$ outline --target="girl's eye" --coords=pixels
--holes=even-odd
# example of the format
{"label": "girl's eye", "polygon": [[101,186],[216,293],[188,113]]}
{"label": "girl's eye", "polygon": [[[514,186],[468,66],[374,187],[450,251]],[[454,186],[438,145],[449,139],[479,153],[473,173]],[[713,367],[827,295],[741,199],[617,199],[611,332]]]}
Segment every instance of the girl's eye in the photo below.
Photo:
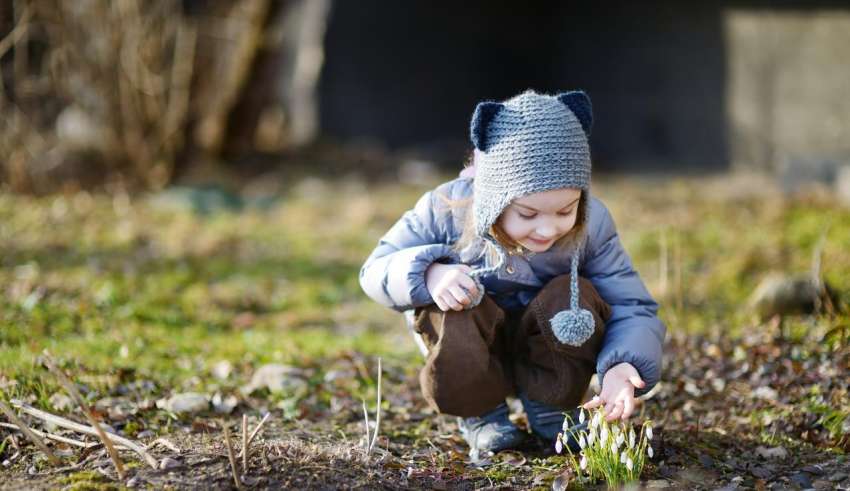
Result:
{"label": "girl's eye", "polygon": [[572,209],[572,210],[565,212],[559,212],[558,215],[563,216],[569,216],[573,214],[575,210],[576,209]]}
{"label": "girl's eye", "polygon": [[530,214],[528,215],[520,213],[518,215],[524,219],[531,219],[535,217],[537,215],[535,214]]}

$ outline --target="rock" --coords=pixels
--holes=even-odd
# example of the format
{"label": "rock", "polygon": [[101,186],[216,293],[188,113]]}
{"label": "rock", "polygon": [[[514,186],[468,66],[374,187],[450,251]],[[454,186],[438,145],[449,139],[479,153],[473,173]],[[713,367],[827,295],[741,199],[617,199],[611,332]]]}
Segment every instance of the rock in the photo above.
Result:
{"label": "rock", "polygon": [[178,460],[171,457],[164,457],[160,462],[158,467],[162,470],[166,470],[176,468],[182,466],[182,465]]}
{"label": "rock", "polygon": [[170,411],[177,414],[191,414],[206,411],[209,407],[209,401],[206,395],[198,393],[189,392],[185,393],[175,394],[166,400],[164,399],[157,401],[157,407]]}
{"label": "rock", "polygon": [[666,488],[670,487],[670,483],[668,481],[664,480],[651,480],[646,482],[646,488],[658,488],[656,489]]}
{"label": "rock", "polygon": [[832,482],[841,482],[848,478],[848,474],[843,472],[837,472],[837,473],[830,475],[828,479]]}
{"label": "rock", "polygon": [[776,401],[778,397],[778,393],[775,389],[766,386],[762,386],[753,391],[753,396],[757,398],[766,400],[771,401]]}
{"label": "rock", "polygon": [[795,484],[804,489],[808,489],[812,487],[812,483],[810,477],[805,473],[801,472],[795,474],[791,476],[791,482]]}
{"label": "rock", "polygon": [[299,368],[291,366],[279,364],[269,364],[261,367],[255,372],[249,384],[242,389],[244,394],[250,394],[257,390],[266,388],[273,393],[291,393],[307,388],[307,382],[304,377],[305,375],[303,370]]}
{"label": "rock", "polygon": [[812,485],[813,488],[819,490],[824,489],[834,489],[834,487],[833,483],[827,480],[822,479],[818,479],[813,482]]}
{"label": "rock", "polygon": [[126,486],[129,488],[135,488],[139,487],[143,484],[143,480],[138,476],[134,476],[127,481]]}
{"label": "rock", "polygon": [[233,369],[233,364],[226,360],[223,360],[218,362],[212,367],[210,371],[212,375],[216,378],[220,380],[224,380],[228,379]]}
{"label": "rock", "polygon": [[818,465],[808,465],[800,469],[800,470],[809,474],[816,475],[821,475],[825,472],[824,471],[822,467]]}
{"label": "rock", "polygon": [[750,307],[764,320],[777,315],[809,314],[814,312],[817,304],[824,294],[821,287],[816,283],[811,275],[805,274],[790,276],[778,273],[772,273],[763,279],[755,289],[749,300]]}
{"label": "rock", "polygon": [[211,402],[216,413],[227,414],[232,412],[239,403],[238,397],[231,395],[225,397],[220,393],[217,392],[213,397]]}
{"label": "rock", "polygon": [[49,401],[52,407],[60,411],[64,412],[71,409],[76,407],[76,405],[72,399],[65,394],[61,392],[57,392],[50,396]]}
{"label": "rock", "polygon": [[781,446],[769,448],[762,446],[758,446],[755,451],[757,455],[763,458],[768,459],[783,459],[787,458],[788,454],[787,450]]}

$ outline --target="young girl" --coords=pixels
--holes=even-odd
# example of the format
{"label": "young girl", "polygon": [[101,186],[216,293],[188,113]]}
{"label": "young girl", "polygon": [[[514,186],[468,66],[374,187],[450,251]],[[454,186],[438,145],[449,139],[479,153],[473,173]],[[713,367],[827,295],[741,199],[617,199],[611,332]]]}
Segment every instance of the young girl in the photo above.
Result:
{"label": "young girl", "polygon": [[656,315],[657,308],[622,247],[609,211],[589,193],[591,166],[588,138],[592,121],[591,102],[584,92],[577,91],[551,96],[528,91],[501,103],[483,102],[476,107],[471,122],[474,169],[424,195],[382,238],[360,271],[361,288],[375,301],[399,311],[415,309],[415,327],[430,350],[419,377],[423,396],[436,411],[462,417],[459,425],[474,457],[519,445],[526,435],[510,422],[505,397],[516,394],[523,403],[532,432],[552,443],[561,429],[565,412],[581,403],[595,369],[602,384],[601,393],[583,407],[603,406],[608,420],[629,418],[635,408],[635,398],[651,389],[659,381],[665,327]]}

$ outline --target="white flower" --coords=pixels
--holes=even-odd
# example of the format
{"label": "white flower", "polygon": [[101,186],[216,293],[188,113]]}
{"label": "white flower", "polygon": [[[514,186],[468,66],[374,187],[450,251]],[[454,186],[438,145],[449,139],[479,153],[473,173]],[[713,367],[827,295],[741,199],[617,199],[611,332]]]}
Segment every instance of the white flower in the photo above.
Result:
{"label": "white flower", "polygon": [[563,432],[567,432],[569,429],[569,423],[568,419],[565,418],[562,424],[562,430]]}
{"label": "white flower", "polygon": [[622,435],[624,434],[621,434],[617,436],[616,440],[616,444],[619,449],[619,446],[623,444],[625,440],[625,437]]}
{"label": "white flower", "polygon": [[621,433],[619,426],[614,426],[613,429],[613,436],[618,439]]}
{"label": "white flower", "polygon": [[579,424],[583,424],[585,420],[585,414],[583,409],[580,409],[579,416]]}
{"label": "white flower", "polygon": [[591,431],[587,436],[587,443],[588,445],[592,445],[595,439],[596,435],[595,431]]}
{"label": "white flower", "polygon": [[600,437],[600,441],[603,445],[607,443],[608,435],[608,429],[607,427],[603,427],[601,431]]}
{"label": "white flower", "polygon": [[636,435],[633,429],[630,429],[629,436],[629,445],[628,445],[630,449],[634,447],[636,439]]}
{"label": "white flower", "polygon": [[556,440],[555,447],[556,453],[560,454],[563,450],[563,445],[561,435],[559,434],[557,439]]}
{"label": "white flower", "polygon": [[588,463],[586,458],[587,457],[583,455],[580,461],[580,467],[582,470],[586,469]]}
{"label": "white flower", "polygon": [[587,444],[584,434],[582,434],[581,436],[580,434],[579,440],[578,442],[581,449],[582,449],[586,448]]}
{"label": "white flower", "polygon": [[616,444],[616,442],[612,442],[610,447],[612,452],[615,454],[616,457],[618,451],[618,447]]}
{"label": "white flower", "polygon": [[600,411],[597,411],[594,415],[591,421],[590,426],[591,428],[595,428],[600,425],[602,416]]}
{"label": "white flower", "polygon": [[626,463],[625,461],[626,466],[629,471],[633,470],[634,464],[631,458],[627,458]]}
{"label": "white flower", "polygon": [[621,453],[620,462],[621,463],[625,464],[628,457],[627,453],[625,452]]}
{"label": "white flower", "polygon": [[653,458],[654,454],[653,448],[650,446],[648,446],[647,449],[647,453],[650,458]]}
{"label": "white flower", "polygon": [[651,426],[647,426],[646,429],[646,434],[647,438],[651,440],[653,437],[652,427]]}

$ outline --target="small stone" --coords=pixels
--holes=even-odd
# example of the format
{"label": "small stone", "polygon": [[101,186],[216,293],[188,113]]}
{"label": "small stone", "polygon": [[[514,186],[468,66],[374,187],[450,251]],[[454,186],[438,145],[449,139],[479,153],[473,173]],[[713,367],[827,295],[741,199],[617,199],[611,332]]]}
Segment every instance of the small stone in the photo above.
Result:
{"label": "small stone", "polygon": [[267,388],[272,393],[293,393],[307,387],[307,382],[304,377],[304,371],[300,368],[279,364],[269,364],[261,367],[255,372],[249,384],[242,389],[245,394],[249,394],[260,389]]}
{"label": "small stone", "polygon": [[770,401],[775,401],[778,397],[778,392],[774,389],[770,387],[766,386],[761,386],[756,389],[753,393],[754,397]]}
{"label": "small stone", "polygon": [[830,475],[828,479],[832,482],[841,482],[848,478],[848,474],[847,474],[843,472],[837,472],[837,473]]}
{"label": "small stone", "polygon": [[140,486],[143,482],[143,480],[138,476],[134,476],[127,481],[126,486],[129,488],[136,488]]}
{"label": "small stone", "polygon": [[791,482],[795,484],[804,489],[812,488],[812,484],[811,480],[807,474],[800,472],[802,473],[797,473],[791,476]]}
{"label": "small stone", "polygon": [[217,363],[212,367],[210,371],[212,375],[216,378],[220,380],[224,380],[228,379],[233,370],[233,366],[230,362],[226,360],[222,360]]}
{"label": "small stone", "polygon": [[169,399],[157,401],[157,406],[177,414],[191,414],[206,411],[209,407],[209,402],[206,395],[191,392],[172,395]]}
{"label": "small stone", "polygon": [[834,487],[833,483],[827,480],[823,479],[818,479],[813,482],[812,485],[813,488],[818,490],[825,489],[834,489]]}
{"label": "small stone", "polygon": [[781,446],[769,448],[762,446],[758,446],[755,450],[756,454],[763,458],[768,459],[783,459],[787,458],[788,454],[787,450]]}
{"label": "small stone", "polygon": [[220,393],[217,392],[213,397],[211,402],[212,402],[215,412],[223,414],[228,414],[232,412],[235,408],[238,405],[239,401],[236,396],[230,395],[225,397]]}
{"label": "small stone", "polygon": [[670,487],[670,483],[668,481],[664,480],[651,480],[646,483],[646,488],[655,488],[657,489],[666,488]]}
{"label": "small stone", "polygon": [[182,465],[179,461],[171,457],[165,457],[160,461],[159,468],[163,470],[171,469],[179,467]]}
{"label": "small stone", "polygon": [[814,475],[822,475],[824,472],[823,468],[817,465],[807,465],[800,470],[804,472]]}
{"label": "small stone", "polygon": [[136,436],[137,439],[144,439],[152,437],[156,435],[154,431],[147,429],[138,433]]}

